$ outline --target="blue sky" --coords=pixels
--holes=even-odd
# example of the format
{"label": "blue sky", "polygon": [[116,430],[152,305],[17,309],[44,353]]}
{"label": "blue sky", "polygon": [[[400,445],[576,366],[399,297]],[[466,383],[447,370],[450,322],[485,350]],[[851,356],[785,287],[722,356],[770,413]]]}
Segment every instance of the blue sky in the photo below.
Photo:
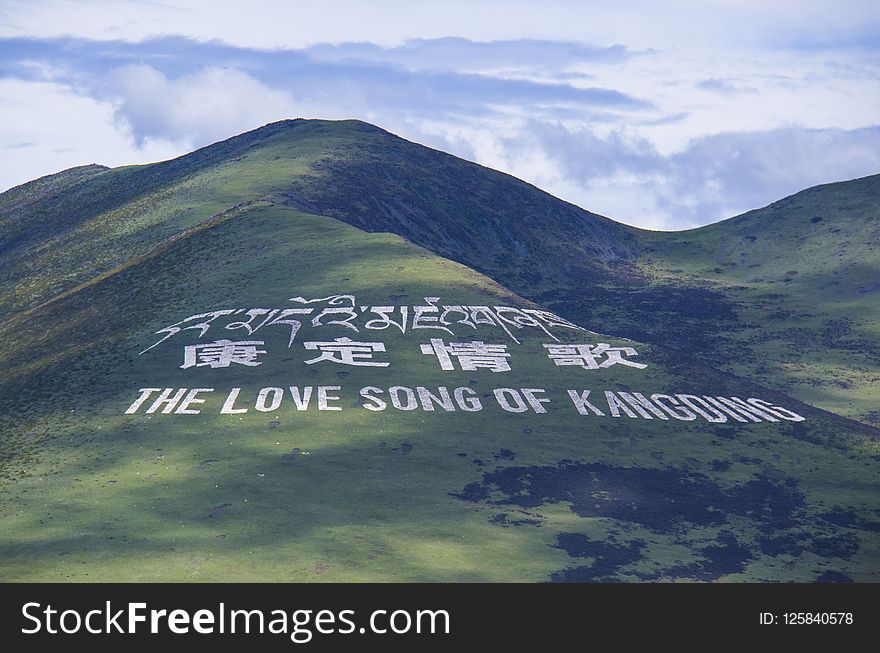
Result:
{"label": "blue sky", "polygon": [[93,162],[115,165],[163,160],[275,120],[292,117],[360,118],[414,140],[516,175],[580,206],[638,226],[673,230],[710,223],[765,204],[812,185],[880,172],[880,9],[872,2],[734,2],[575,2],[571,0],[410,3],[400,2],[170,2],[68,1],[22,2],[6,0],[0,7],[0,190],[70,166]]}

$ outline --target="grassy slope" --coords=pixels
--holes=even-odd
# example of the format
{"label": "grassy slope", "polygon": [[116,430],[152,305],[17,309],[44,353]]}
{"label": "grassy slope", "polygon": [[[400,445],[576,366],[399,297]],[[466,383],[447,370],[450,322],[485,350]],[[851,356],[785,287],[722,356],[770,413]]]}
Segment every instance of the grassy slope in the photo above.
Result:
{"label": "grassy slope", "polygon": [[699,229],[676,233],[653,233],[629,229],[560,201],[514,179],[375,130],[365,132],[354,141],[334,141],[312,169],[318,173],[291,181],[298,194],[321,212],[370,231],[390,231],[490,276],[518,293],[595,329],[673,347],[686,356],[769,385],[817,406],[880,426],[880,301],[880,176],[813,188],[737,218]]}
{"label": "grassy slope", "polygon": [[[163,346],[138,357],[156,329],[198,310],[227,306],[281,305],[292,295],[355,292],[361,302],[417,302],[427,294],[462,303],[522,303],[488,279],[387,234],[367,234],[334,220],[302,214],[284,206],[262,204],[187,236],[88,287],[3,325],[0,338],[15,345],[0,363],[3,445],[0,493],[0,577],[4,580],[491,580],[495,581],[704,579],[753,580],[877,579],[880,555],[876,509],[877,443],[815,410],[807,423],[734,427],[578,416],[559,395],[566,387],[618,388],[768,394],[702,368],[691,368],[638,344],[648,371],[617,367],[598,372],[548,366],[537,337],[516,346],[513,373],[444,373],[417,351],[424,334],[385,337],[393,367],[383,371],[303,365],[300,356],[272,356],[261,368],[179,370],[180,344]],[[122,414],[139,387],[152,386],[242,387],[251,395],[262,386],[340,384],[346,410],[337,413],[295,412],[286,404],[277,413],[221,417],[216,396],[200,417]],[[547,415],[507,414],[492,406],[477,414],[371,413],[355,406],[357,387],[393,385],[470,385],[484,395],[495,386],[544,387],[555,401]],[[284,351],[285,335],[266,335],[269,351]],[[351,334],[328,327],[321,337]]]}
{"label": "grassy slope", "polygon": [[511,177],[395,137],[375,127],[356,121],[298,121],[278,122],[168,162],[115,169],[85,180],[28,208],[26,224],[14,221],[18,211],[6,205],[7,194],[0,196],[0,223],[5,227],[0,242],[0,310],[27,309],[81,283],[166,239],[234,205],[268,196],[297,208],[342,219],[368,231],[392,231],[441,255],[488,272],[511,270],[522,283],[552,283],[567,275],[586,276],[609,261],[625,261],[635,256],[632,233],[627,228],[572,206]]}
{"label": "grassy slope", "polygon": [[[375,231],[391,230],[501,278],[505,284],[535,297],[555,286],[574,298],[581,288],[647,286],[665,264],[634,263],[638,244],[632,231],[577,209],[501,174],[401,141],[362,123],[295,122],[275,124],[168,163],[61,175],[17,205],[25,187],[0,196],[0,342],[2,457],[0,579],[93,579],[462,580],[815,579],[831,571],[861,580],[878,578],[877,445],[853,424],[801,407],[812,419],[804,425],[723,426],[578,417],[558,394],[567,387],[693,391],[773,397],[772,393],[644,345],[636,345],[652,366],[646,372],[616,368],[597,373],[547,367],[537,338],[516,349],[523,362],[508,375],[441,373],[416,351],[422,335],[395,338],[394,373],[309,367],[281,359],[256,370],[179,370],[179,345],[137,357],[159,327],[210,307],[282,305],[287,297],[353,291],[367,304],[406,294],[405,304],[438,294],[451,303],[518,303],[519,299],[487,279],[387,234],[370,234],[296,210],[327,214]],[[150,385],[256,388],[289,384],[343,384],[346,412],[217,415],[214,409],[197,418],[121,415],[137,388]],[[494,407],[477,414],[369,413],[352,405],[358,386],[394,384],[544,387],[556,401],[548,415],[510,415]],[[701,278],[695,271],[684,298],[689,303]],[[633,311],[627,324],[637,324],[645,311]]]}
{"label": "grassy slope", "polygon": [[95,165],[62,175],[65,186],[33,193],[33,186],[58,186],[32,181],[29,204],[22,210],[19,191],[0,195],[0,316],[33,307],[94,278],[234,206],[266,197],[309,212],[335,217],[367,231],[396,233],[438,254],[472,267],[525,296],[595,329],[674,347],[686,356],[780,389],[812,404],[872,424],[879,425],[880,335],[877,178],[818,187],[727,222],[687,232],[664,234],[639,232],[569,205],[511,177],[401,139],[361,122],[288,121],[267,126],[162,164],[105,170]]}
{"label": "grassy slope", "polygon": [[[181,158],[159,164],[116,168],[88,178],[80,178],[61,192],[44,195],[27,207],[26,220],[16,219],[22,214],[12,201],[15,189],[0,196],[0,223],[4,227],[0,241],[0,315],[32,308],[154,247],[158,243],[200,223],[242,202],[252,201],[283,187],[292,176],[305,174],[316,157],[315,147],[286,138],[289,127],[281,124],[225,141]],[[322,131],[321,125],[306,125],[306,130]],[[327,138],[345,138],[344,130]]]}
{"label": "grassy slope", "polygon": [[639,284],[611,282],[585,292],[594,319],[590,323],[610,331],[656,342],[660,341],[702,361],[784,391],[814,405],[876,425],[880,424],[880,202],[880,175],[809,189],[764,208],[714,225],[683,232],[640,234],[642,255],[638,263],[639,272],[651,281]]}

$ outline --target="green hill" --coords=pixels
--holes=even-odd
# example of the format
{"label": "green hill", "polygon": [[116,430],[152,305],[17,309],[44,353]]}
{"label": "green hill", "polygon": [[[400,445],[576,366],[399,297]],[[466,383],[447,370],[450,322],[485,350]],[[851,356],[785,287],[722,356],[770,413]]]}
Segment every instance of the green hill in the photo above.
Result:
{"label": "green hill", "polygon": [[[880,205],[880,175],[812,188],[762,208],[714,225],[676,234],[643,236],[642,269],[652,278],[649,287],[671,290],[701,285],[728,316],[708,323],[705,335],[708,345],[695,352],[700,359],[784,391],[811,404],[872,424],[880,425]],[[653,341],[664,337],[662,318],[634,330]],[[621,316],[602,322],[608,328],[622,323]],[[687,341],[674,331],[676,346],[687,347]]]}
{"label": "green hill", "polygon": [[640,256],[636,263],[637,274],[572,289],[568,295],[552,292],[532,296],[572,318],[614,333],[663,344],[706,363],[781,390],[811,404],[874,425],[880,424],[880,185],[880,175],[816,187],[738,217],[698,229],[672,233],[639,233]]}
{"label": "green hill", "polygon": [[391,232],[489,276],[514,291],[592,329],[657,343],[723,370],[753,379],[811,404],[874,425],[880,425],[880,312],[880,249],[879,176],[813,188],[759,210],[700,229],[671,233],[639,231],[577,208],[516,179],[399,138],[363,122],[293,121],[278,122],[162,164],[114,169],[86,166],[27,184],[0,196],[0,218],[6,227],[0,237],[0,274],[7,282],[0,290],[0,311],[29,309],[83,283],[234,206],[263,198],[307,212],[337,218],[368,232]]}
{"label": "green hill", "polygon": [[[4,580],[401,580],[405,581],[876,580],[880,574],[878,431],[705,364],[699,351],[681,351],[672,337],[662,344],[581,330],[539,311],[550,302],[571,315],[590,308],[589,328],[621,316],[564,301],[566,284],[636,295],[665,274],[679,283],[705,276],[696,256],[690,273],[674,272],[673,244],[649,252],[653,237],[581,210],[507,176],[416,145],[359,122],[286,121],[164,163],[112,169],[85,166],[0,194],[0,432],[0,577]],[[436,341],[505,345],[510,370],[442,368]],[[547,346],[606,343],[619,353],[620,363],[593,369],[555,363]],[[343,338],[386,346],[366,359],[388,366],[350,366],[322,359],[308,344]],[[236,364],[217,364],[222,339],[242,343]],[[627,328],[645,330],[651,319],[635,311]],[[498,305],[493,324],[467,324]],[[730,397],[764,399],[747,411]],[[386,305],[384,329],[366,329]],[[167,388],[176,405],[154,403]],[[689,394],[697,398],[696,412],[683,408]],[[174,330],[208,320],[206,329]]]}

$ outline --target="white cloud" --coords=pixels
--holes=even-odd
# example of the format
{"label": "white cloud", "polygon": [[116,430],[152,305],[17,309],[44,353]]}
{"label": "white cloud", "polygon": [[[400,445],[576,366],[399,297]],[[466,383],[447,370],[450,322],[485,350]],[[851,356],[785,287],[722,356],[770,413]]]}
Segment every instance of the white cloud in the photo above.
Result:
{"label": "white cloud", "polygon": [[[96,40],[0,40],[0,75],[7,75],[5,98],[19,102],[18,109],[6,111],[0,133],[11,154],[0,162],[0,187],[73,164],[144,162],[186,151],[284,117],[361,118],[405,137],[508,172],[586,208],[635,225],[666,229],[703,224],[774,200],[812,184],[880,172],[875,129],[880,101],[879,16],[872,3],[842,0],[833,12],[819,1],[708,3],[684,0],[673,5],[647,2],[597,3],[450,0],[443,4],[402,2],[309,4],[253,0],[245,11],[232,2],[184,2],[175,7],[157,3],[49,0],[41,2],[6,2],[0,10],[0,35],[52,38],[67,34]],[[145,41],[156,34],[186,36]],[[68,123],[47,116],[71,115]]]}
{"label": "white cloud", "polygon": [[741,133],[722,133],[695,140],[683,151],[669,158],[672,193],[663,198],[662,205],[674,224],[705,224],[765,205],[810,186],[880,173],[880,127],[852,130],[788,127],[763,132]]}
{"label": "white cloud", "polygon": [[751,132],[724,132],[693,140],[675,154],[664,154],[636,132],[617,130],[602,134],[590,128],[526,119],[493,122],[490,129],[478,121],[463,121],[451,127],[443,123],[428,124],[427,131],[408,136],[512,174],[579,206],[634,226],[651,229],[681,229],[712,223],[768,204],[810,186],[880,173],[880,126],[852,130],[791,127]]}
{"label": "white cloud", "polygon": [[51,82],[36,82],[0,78],[0,112],[3,116],[0,126],[0,149],[3,163],[0,167],[0,188],[7,188],[62,169],[89,163],[97,163],[113,166],[139,161],[154,161],[173,157],[187,151],[187,143],[172,143],[165,140],[148,140],[137,146],[130,131],[116,121],[114,104],[74,92],[69,86]]}
{"label": "white cloud", "polygon": [[676,48],[683,43],[698,43],[709,49],[768,43],[786,44],[852,42],[876,32],[880,21],[874,0],[838,0],[831,9],[824,0],[729,0],[725,2],[686,0],[659,3],[651,0],[608,2],[604,0],[546,0],[539,2],[524,0],[450,0],[414,3],[406,0],[326,0],[320,3],[294,2],[287,0],[250,0],[245,7],[235,0],[177,0],[173,3],[123,2],[116,0],[6,0],[0,18],[0,36],[55,37],[69,35],[101,40],[118,39],[135,41],[166,34],[179,34],[205,41],[215,39],[240,46],[265,48],[298,47],[323,42],[332,43],[366,41],[384,44],[399,44],[408,39],[459,36],[477,40],[536,38],[578,41],[606,45],[624,43],[634,47]]}
{"label": "white cloud", "polygon": [[297,110],[293,97],[286,91],[272,89],[239,70],[211,67],[174,79],[167,78],[163,73],[148,65],[140,64],[121,67],[111,73],[106,86],[111,98],[115,98],[117,115],[127,122],[140,139],[168,139],[201,145],[222,139],[262,124],[294,116]]}

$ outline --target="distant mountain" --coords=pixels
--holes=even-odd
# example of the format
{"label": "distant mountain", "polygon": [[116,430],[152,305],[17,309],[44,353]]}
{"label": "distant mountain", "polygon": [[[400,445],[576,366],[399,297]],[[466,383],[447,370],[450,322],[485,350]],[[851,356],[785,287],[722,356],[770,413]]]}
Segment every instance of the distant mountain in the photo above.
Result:
{"label": "distant mountain", "polygon": [[876,269],[875,180],[819,188],[710,228],[670,234],[642,232],[580,209],[506,175],[409,142],[363,122],[292,121],[276,123],[164,163],[111,169],[88,165],[24,184],[0,197],[0,580],[489,580],[493,581],[878,580],[878,430],[869,425],[876,321],[871,272]]}

